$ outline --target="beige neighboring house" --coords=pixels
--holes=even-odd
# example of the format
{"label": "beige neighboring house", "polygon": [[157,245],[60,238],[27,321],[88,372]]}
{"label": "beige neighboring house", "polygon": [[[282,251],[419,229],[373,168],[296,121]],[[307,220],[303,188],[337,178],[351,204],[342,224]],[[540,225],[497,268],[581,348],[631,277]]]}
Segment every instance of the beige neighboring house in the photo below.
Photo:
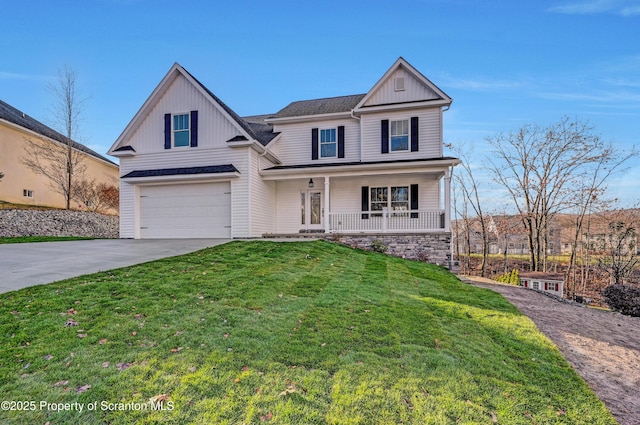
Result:
{"label": "beige neighboring house", "polygon": [[[64,196],[52,189],[49,178],[36,173],[23,164],[21,157],[25,155],[24,147],[26,139],[40,140],[44,143],[65,143],[65,137],[54,130],[8,104],[0,100],[0,172],[4,173],[4,177],[0,183],[0,201],[12,203],[64,208],[66,204]],[[84,154],[83,164],[86,165],[85,178],[100,183],[104,183],[118,187],[119,183],[119,169],[118,165],[101,155],[81,144],[73,142],[74,149]],[[85,206],[76,201],[72,201],[71,208],[83,210]]]}

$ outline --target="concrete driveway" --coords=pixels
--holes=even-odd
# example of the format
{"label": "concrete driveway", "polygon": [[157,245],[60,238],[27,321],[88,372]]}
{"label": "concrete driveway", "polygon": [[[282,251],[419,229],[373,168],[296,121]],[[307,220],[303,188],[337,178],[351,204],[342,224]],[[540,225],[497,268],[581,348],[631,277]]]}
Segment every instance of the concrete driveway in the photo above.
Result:
{"label": "concrete driveway", "polygon": [[0,244],[0,294],[30,286],[47,283],[91,273],[113,269],[192,252],[208,247],[226,243],[230,239],[183,239],[161,240],[140,240],[119,239],[115,240],[93,240],[8,244]]}

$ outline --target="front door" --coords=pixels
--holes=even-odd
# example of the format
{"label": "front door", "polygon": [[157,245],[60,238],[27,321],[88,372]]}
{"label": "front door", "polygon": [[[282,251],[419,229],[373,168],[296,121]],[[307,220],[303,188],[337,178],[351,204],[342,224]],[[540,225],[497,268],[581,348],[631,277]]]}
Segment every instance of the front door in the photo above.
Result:
{"label": "front door", "polygon": [[323,209],[323,193],[319,190],[309,190],[301,193],[301,222],[303,229],[308,230],[319,230],[323,229],[323,217],[324,213]]}

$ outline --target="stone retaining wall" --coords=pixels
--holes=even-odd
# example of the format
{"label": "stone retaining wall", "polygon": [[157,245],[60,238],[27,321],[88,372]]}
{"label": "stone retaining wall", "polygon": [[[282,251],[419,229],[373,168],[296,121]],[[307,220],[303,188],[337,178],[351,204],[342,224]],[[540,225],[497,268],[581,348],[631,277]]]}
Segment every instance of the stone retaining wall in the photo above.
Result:
{"label": "stone retaining wall", "polygon": [[418,260],[440,265],[446,267],[450,267],[451,257],[451,233],[447,232],[440,233],[414,234],[397,234],[387,233],[383,234],[341,235],[336,234],[330,235],[326,235],[326,238],[354,247],[363,249],[372,250],[372,246],[383,244],[386,248],[385,253],[404,258]]}
{"label": "stone retaining wall", "polygon": [[29,210],[7,209],[0,211],[0,237],[37,236],[74,236],[104,238],[119,238],[119,217],[86,212],[67,210]]}

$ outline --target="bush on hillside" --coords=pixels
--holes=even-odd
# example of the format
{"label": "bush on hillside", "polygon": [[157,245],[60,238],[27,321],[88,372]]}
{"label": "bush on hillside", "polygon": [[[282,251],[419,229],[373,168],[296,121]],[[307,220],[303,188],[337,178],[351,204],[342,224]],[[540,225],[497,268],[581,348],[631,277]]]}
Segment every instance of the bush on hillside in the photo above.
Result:
{"label": "bush on hillside", "polygon": [[383,241],[379,239],[376,239],[372,241],[370,245],[370,249],[375,252],[381,253],[385,253],[387,251],[388,247]]}
{"label": "bush on hillside", "polygon": [[602,293],[605,298],[605,302],[614,310],[626,315],[640,317],[640,288],[632,286],[612,285],[605,288]]}
{"label": "bush on hillside", "polygon": [[502,275],[501,275],[495,279],[499,282],[505,283],[513,285],[519,285],[519,272],[516,268],[510,272]]}

